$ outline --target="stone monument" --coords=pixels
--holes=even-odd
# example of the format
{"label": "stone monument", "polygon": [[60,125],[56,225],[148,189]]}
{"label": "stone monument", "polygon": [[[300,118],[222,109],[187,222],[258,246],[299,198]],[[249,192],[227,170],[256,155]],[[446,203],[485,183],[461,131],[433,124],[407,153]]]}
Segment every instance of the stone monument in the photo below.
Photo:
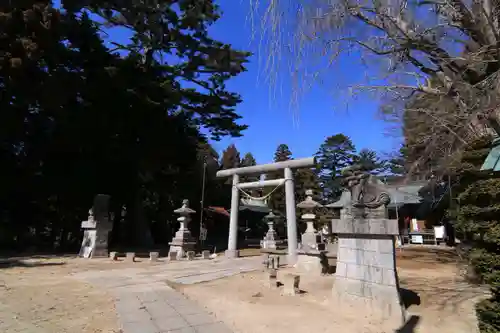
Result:
{"label": "stone monument", "polygon": [[189,200],[185,199],[181,208],[175,210],[173,211],[181,216],[178,219],[180,226],[173,239],[169,244],[170,246],[169,253],[176,252],[178,258],[182,257],[189,251],[193,251],[196,245],[196,241],[194,237],[193,238],[189,229],[189,223],[191,220],[190,214],[196,213],[193,209],[189,208]]}
{"label": "stone monument", "polygon": [[277,234],[274,228],[274,222],[277,216],[271,211],[271,212],[263,218],[266,220],[268,226],[268,230],[264,238],[261,242],[261,248],[264,249],[276,249],[277,247],[276,242],[277,238]]}
{"label": "stone monument", "polygon": [[93,207],[89,211],[89,215],[88,220],[81,223],[81,226],[84,230],[84,235],[80,251],[78,255],[85,258],[102,257],[108,257],[108,244],[109,234],[113,227],[113,220],[110,216],[109,211],[109,205],[110,195],[98,194],[94,199]]}
{"label": "stone monument", "polygon": [[344,170],[345,180],[350,191],[350,196],[341,212],[341,218],[332,220],[332,232],[338,234],[338,250],[333,297],[342,307],[350,306],[376,320],[380,320],[390,325],[399,326],[405,321],[405,310],[400,296],[398,279],[395,262],[395,236],[399,234],[397,220],[388,219],[387,206],[391,200],[381,181],[356,166]]}
{"label": "stone monument", "polygon": [[325,251],[325,245],[320,234],[314,227],[314,222],[316,219],[315,209],[322,207],[321,204],[313,200],[313,190],[306,190],[306,199],[298,204],[297,203],[297,208],[303,209],[306,212],[301,216],[302,220],[306,222],[307,226],[306,230],[301,236],[301,243],[298,252],[298,258],[296,266],[299,270],[306,271],[314,271],[321,272],[321,260],[320,256],[321,252]]}

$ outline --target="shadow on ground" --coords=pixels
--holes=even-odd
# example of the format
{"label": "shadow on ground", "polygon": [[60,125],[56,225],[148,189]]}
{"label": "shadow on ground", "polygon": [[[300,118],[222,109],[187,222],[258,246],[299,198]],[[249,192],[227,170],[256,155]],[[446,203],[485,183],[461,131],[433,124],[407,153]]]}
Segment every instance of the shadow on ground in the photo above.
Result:
{"label": "shadow on ground", "polygon": [[420,316],[412,315],[406,323],[400,328],[395,331],[395,333],[411,333],[415,332],[415,330],[420,320]]}
{"label": "shadow on ground", "polygon": [[55,266],[59,266],[67,264],[64,262],[52,262],[32,261],[28,261],[25,259],[0,259],[0,269],[12,268],[17,267],[34,267]]}
{"label": "shadow on ground", "polygon": [[413,305],[420,305],[421,303],[421,299],[418,293],[415,292],[411,290],[403,288],[400,288],[400,295],[403,303],[406,309]]}
{"label": "shadow on ground", "polygon": [[459,258],[457,250],[453,248],[428,248],[424,247],[420,248],[412,247],[410,248],[404,248],[400,251],[397,251],[396,256],[397,260],[411,259],[415,264],[415,262],[422,263],[441,263],[445,264],[450,263],[457,263],[459,260]]}

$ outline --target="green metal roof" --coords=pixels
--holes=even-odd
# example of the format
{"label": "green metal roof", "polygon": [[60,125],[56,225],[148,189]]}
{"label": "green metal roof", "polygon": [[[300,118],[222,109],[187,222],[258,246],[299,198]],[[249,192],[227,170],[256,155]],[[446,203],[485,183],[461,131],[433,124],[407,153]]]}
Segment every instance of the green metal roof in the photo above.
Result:
{"label": "green metal roof", "polygon": [[388,186],[387,189],[391,197],[391,202],[388,207],[398,207],[404,204],[417,204],[421,202],[421,198],[418,193],[418,192],[422,186],[420,185],[409,185],[405,186],[401,186],[395,187]]}
{"label": "green metal roof", "polygon": [[250,205],[240,204],[239,207],[239,211],[250,211],[260,213],[268,213],[272,210],[270,208],[262,206],[254,205]]}
{"label": "green metal roof", "polygon": [[483,164],[481,168],[482,171],[485,170],[500,171],[500,138],[496,138],[492,143],[493,147],[489,153]]}

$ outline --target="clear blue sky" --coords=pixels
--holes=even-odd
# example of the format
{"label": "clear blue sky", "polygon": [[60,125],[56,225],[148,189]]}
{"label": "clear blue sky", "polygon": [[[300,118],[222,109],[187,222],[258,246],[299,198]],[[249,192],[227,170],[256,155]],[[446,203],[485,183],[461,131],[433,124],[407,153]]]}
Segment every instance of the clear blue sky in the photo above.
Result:
{"label": "clear blue sky", "polygon": [[[212,36],[224,42],[232,44],[234,48],[246,50],[255,53],[247,67],[248,71],[233,79],[228,84],[228,88],[241,94],[244,101],[236,108],[243,117],[242,122],[250,126],[242,138],[227,138],[213,144],[220,153],[231,143],[235,143],[242,156],[247,152],[253,153],[258,163],[266,163],[271,162],[277,146],[282,143],[287,143],[295,158],[312,156],[326,137],[340,132],[350,136],[358,149],[367,148],[382,152],[389,152],[397,146],[397,140],[387,136],[386,124],[375,118],[379,101],[366,98],[349,101],[349,110],[345,111],[345,101],[327,88],[315,83],[308,94],[304,95],[298,106],[298,121],[294,121],[293,112],[289,106],[291,86],[282,85],[282,93],[273,98],[267,85],[262,77],[263,64],[259,65],[258,48],[251,41],[251,26],[247,19],[249,11],[249,0],[218,0],[223,13],[222,18],[211,28]],[[328,73],[345,86],[362,80],[365,70],[357,60],[346,57]]]}
{"label": "clear blue sky", "polygon": [[[268,163],[272,161],[277,146],[282,143],[287,143],[295,158],[308,157],[313,155],[327,136],[343,133],[351,138],[358,149],[367,148],[384,153],[390,152],[397,148],[398,142],[395,138],[387,136],[386,124],[376,118],[378,107],[378,100],[358,97],[354,101],[351,97],[342,98],[337,94],[333,94],[332,89],[315,83],[306,95],[302,95],[295,114],[289,104],[292,87],[286,84],[287,75],[282,76],[286,83],[279,86],[281,93],[272,97],[270,88],[263,78],[263,64],[259,64],[257,41],[252,42],[251,25],[248,19],[249,14],[250,0],[216,0],[223,12],[222,18],[210,29],[212,37],[226,43],[232,44],[234,48],[254,53],[247,67],[248,71],[229,81],[227,85],[230,90],[241,94],[243,101],[237,108],[237,112],[243,116],[242,123],[249,125],[249,129],[244,132],[244,136],[240,138],[225,138],[218,142],[212,142],[213,146],[220,154],[231,142],[236,145],[242,156],[247,152],[251,152],[259,163]],[[333,83],[339,83],[344,87],[350,84],[362,83],[365,71],[355,56],[343,57],[340,62],[327,73]],[[125,43],[130,35],[125,29],[112,29],[106,39]],[[344,108],[347,100],[349,109]],[[55,0],[56,7],[60,2]],[[305,84],[311,84],[310,80]]]}

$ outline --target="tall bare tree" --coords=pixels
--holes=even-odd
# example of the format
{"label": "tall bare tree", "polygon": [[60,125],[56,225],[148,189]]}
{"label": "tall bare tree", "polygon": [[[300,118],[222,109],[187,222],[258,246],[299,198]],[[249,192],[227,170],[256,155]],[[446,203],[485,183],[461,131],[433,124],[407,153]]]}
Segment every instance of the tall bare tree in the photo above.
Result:
{"label": "tall bare tree", "polygon": [[[348,87],[352,92],[376,92],[386,103],[382,111],[388,119],[401,123],[407,114],[423,114],[435,133],[429,132],[422,157],[431,154],[445,156],[459,150],[471,140],[484,133],[483,118],[492,116],[496,118],[498,103],[498,72],[500,64],[500,44],[499,3],[491,0],[314,0],[267,0],[268,6],[264,13],[264,36],[269,46],[266,72],[274,74],[281,71],[269,69],[290,58],[290,72],[298,87],[307,87],[303,80],[320,77],[325,64],[334,65],[342,54],[358,55],[374,77],[367,77],[367,84]],[[250,0],[254,6],[252,16],[260,11],[257,0]],[[434,135],[439,127],[439,139]],[[447,147],[443,147],[442,142],[447,142]],[[326,75],[332,75],[331,71],[326,71]]]}

